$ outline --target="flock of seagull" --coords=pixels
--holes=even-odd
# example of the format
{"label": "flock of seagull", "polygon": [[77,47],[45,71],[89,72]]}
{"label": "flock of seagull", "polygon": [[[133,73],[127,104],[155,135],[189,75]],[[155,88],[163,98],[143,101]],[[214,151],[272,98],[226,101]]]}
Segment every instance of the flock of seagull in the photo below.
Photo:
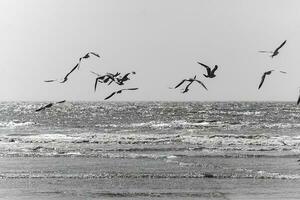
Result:
{"label": "flock of seagull", "polygon": [[[90,72],[97,76],[95,80],[94,89],[95,93],[99,83],[105,84],[109,85],[113,83],[122,86],[126,81],[130,80],[130,76],[137,74],[133,71],[123,75],[119,72],[115,73],[111,73],[107,72],[106,74],[102,75],[92,71]],[[78,70],[83,59],[87,59],[93,56],[100,58],[99,54],[93,52],[89,52],[82,57],[80,57],[78,63],[65,75],[63,79],[59,80],[60,79],[53,79],[43,81],[45,82],[54,82],[65,83],[72,72],[73,73],[77,68]],[[185,83],[188,84],[182,89],[182,93],[186,93],[190,90],[189,87],[194,83],[198,83],[206,90],[208,90],[204,83],[202,81],[198,80],[196,75],[192,78],[184,79],[175,86],[174,88],[170,87],[169,89],[175,89],[181,86]],[[216,65],[212,68],[207,65],[200,62],[196,62],[202,66],[206,69],[206,74],[203,74],[204,77],[209,78],[214,78],[216,77],[215,73],[218,69],[218,65]],[[270,57],[272,58],[278,55],[281,48],[286,44],[286,40],[273,51],[258,51],[261,53],[266,53],[271,54]],[[103,100],[107,100],[117,94],[121,94],[124,91],[131,91],[139,89],[137,88],[124,88],[113,92]],[[270,75],[274,70],[270,70],[263,73],[261,80],[259,84],[258,89],[260,89],[265,81],[266,77]],[[54,105],[66,102],[65,100],[57,102],[50,103],[36,110],[37,112],[44,110],[53,106]],[[300,102],[300,94],[297,101],[297,106]],[[288,72],[282,71],[278,71],[285,74]]]}
{"label": "flock of seagull", "polygon": [[[95,93],[96,92],[97,86],[100,82],[101,83],[109,85],[113,83],[114,83],[120,86],[124,85],[126,81],[130,80],[130,76],[136,74],[134,71],[132,72],[127,73],[123,75],[119,72],[115,73],[115,74],[107,72],[106,74],[102,75],[99,74],[95,72],[91,71],[91,73],[95,74],[97,76],[95,80],[94,89]],[[88,53],[81,57],[79,59],[78,63],[61,79],[53,79],[45,80],[44,82],[50,83],[51,82],[55,82],[64,83],[68,81],[68,77],[69,77],[71,73],[73,73],[76,69],[79,70],[82,60],[87,59],[93,56],[100,58],[100,55],[94,52],[88,52]],[[123,91],[136,90],[139,88],[124,88],[113,92],[105,98],[103,100],[107,100],[117,94],[121,94]],[[42,111],[53,106],[57,104],[65,103],[66,101],[64,100],[62,101],[55,102],[53,103],[49,103],[35,110],[37,112]]]}
{"label": "flock of seagull", "polygon": [[[204,84],[204,83],[199,80],[196,79],[196,76],[193,77],[195,78],[186,79],[182,80],[179,84],[174,87],[174,89],[178,88],[180,86],[185,82],[189,82],[189,84],[184,88],[182,93],[185,93],[189,91],[189,87],[193,82],[197,82],[200,84],[207,90],[207,88]],[[213,69],[212,69],[208,66],[202,63],[198,62],[196,62],[206,68],[207,74],[202,74],[207,78],[212,78],[216,77],[215,73],[218,68],[218,65],[215,65]],[[267,53],[271,54],[271,58],[278,55],[279,54],[279,50],[286,44],[286,39],[283,43],[273,51],[258,51],[261,53]],[[271,73],[276,70],[271,70],[264,72],[261,78],[260,84],[259,84],[258,88],[259,90],[262,86],[265,80],[266,76],[271,74]],[[300,102],[300,95],[297,102],[297,106]],[[282,71],[278,71],[281,73],[287,74],[286,73],[288,72]]]}

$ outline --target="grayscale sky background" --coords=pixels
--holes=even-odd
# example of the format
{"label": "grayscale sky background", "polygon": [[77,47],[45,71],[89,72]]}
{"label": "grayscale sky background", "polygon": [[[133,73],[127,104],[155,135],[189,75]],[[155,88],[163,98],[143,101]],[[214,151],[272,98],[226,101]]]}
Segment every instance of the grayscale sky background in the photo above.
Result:
{"label": "grayscale sky background", "polygon": [[[124,72],[137,71],[136,76],[124,87],[140,87],[138,91],[130,91],[114,97],[110,100],[147,100],[200,101],[227,101],[232,100],[252,101],[275,100],[296,101],[299,93],[300,55],[300,1],[294,0],[140,0],[0,0],[0,50],[1,54],[0,75],[0,100],[36,100],[86,100],[99,101],[120,87],[100,85],[97,92],[93,91],[95,76],[88,71],[92,70],[99,73],[112,72]],[[44,79],[61,78],[77,63],[78,59],[89,51],[94,51],[101,55],[101,59],[92,58],[84,61],[79,71],[74,72],[67,83],[43,83]],[[167,88],[175,85],[184,78],[193,77],[196,74],[207,86],[210,91],[206,91],[199,85],[193,85],[189,93],[183,94],[178,90],[172,90]],[[202,74],[206,71],[197,62],[198,61],[211,65],[219,64],[219,68],[214,79],[206,79]],[[288,72],[288,74],[275,73],[268,77],[261,90],[257,90],[262,73],[270,69],[280,69]],[[274,60],[266,54],[259,54],[257,50],[273,50],[285,40],[288,41]]]}

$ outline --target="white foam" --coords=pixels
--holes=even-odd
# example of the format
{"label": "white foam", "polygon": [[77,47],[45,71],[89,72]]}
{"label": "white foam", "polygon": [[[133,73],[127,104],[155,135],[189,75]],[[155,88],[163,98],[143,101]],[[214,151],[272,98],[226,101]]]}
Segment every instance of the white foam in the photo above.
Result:
{"label": "white foam", "polygon": [[300,175],[296,174],[292,175],[293,174],[282,174],[274,172],[258,171],[257,171],[255,176],[254,177],[254,178],[259,179],[300,179]]}
{"label": "white foam", "polygon": [[7,122],[0,122],[0,127],[15,128],[19,127],[28,126],[35,124],[34,122],[24,122],[14,121],[11,121]]}

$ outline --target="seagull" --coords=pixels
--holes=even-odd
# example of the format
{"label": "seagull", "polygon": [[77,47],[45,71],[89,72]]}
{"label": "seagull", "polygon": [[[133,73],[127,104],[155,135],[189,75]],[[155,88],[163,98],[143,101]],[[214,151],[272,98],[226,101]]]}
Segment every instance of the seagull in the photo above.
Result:
{"label": "seagull", "polygon": [[44,110],[47,108],[49,108],[56,104],[65,103],[66,101],[67,100],[62,100],[64,101],[60,101],[55,103],[50,103],[44,106],[40,107],[40,108],[35,110],[36,112]]}
{"label": "seagull", "polygon": [[207,72],[207,76],[206,74],[202,74],[207,78],[213,78],[217,75],[214,74],[217,69],[218,69],[218,65],[215,65],[214,69],[212,71],[210,67],[202,63],[198,62],[196,62],[206,68]]}
{"label": "seagull", "polygon": [[117,84],[120,85],[124,85],[124,82],[130,80],[130,78],[128,76],[131,74],[136,74],[134,71],[130,73],[126,73],[123,77],[117,78]]}
{"label": "seagull", "polygon": [[[79,58],[79,60],[78,64],[80,65],[82,59],[85,59],[90,58],[90,55],[93,55],[99,58],[100,58],[100,55],[96,53],[92,52],[88,52],[88,53],[84,55],[84,56]],[[79,70],[79,65],[78,68]]]}
{"label": "seagull", "polygon": [[116,78],[116,77],[120,75],[120,72],[118,72],[114,74],[110,73],[106,73],[106,75],[101,75],[91,71],[93,73],[97,75],[98,76],[95,81],[94,87],[94,91],[96,91],[97,86],[98,82],[105,83],[107,83],[110,79],[111,81],[107,84],[109,85],[113,82],[115,82]]}
{"label": "seagull", "polygon": [[271,53],[272,55],[271,56],[272,58],[277,55],[279,54],[279,49],[283,47],[285,44],[287,40],[285,40],[280,46],[275,49],[275,51],[258,51],[261,53]]}
{"label": "seagull", "polygon": [[[261,81],[259,85],[258,89],[260,89],[265,79],[266,75],[270,75],[273,71],[277,71],[275,70],[269,70],[271,71],[264,72],[264,73],[261,78]],[[287,72],[283,71],[279,71],[280,73],[287,74]]]}
{"label": "seagull", "polygon": [[265,79],[266,75],[270,75],[274,70],[269,70],[271,71],[264,72],[264,73],[261,78],[261,81],[259,85],[258,89],[260,89]]}
{"label": "seagull", "polygon": [[186,81],[190,82],[186,87],[183,93],[187,92],[189,90],[188,87],[195,81],[202,85],[206,90],[208,90],[204,84],[199,80],[196,79],[196,75],[195,74],[194,78],[186,79],[183,80],[173,88],[175,89],[177,88],[185,82],[188,82]]}
{"label": "seagull", "polygon": [[[88,52],[88,53],[84,55],[85,56],[79,58],[79,61],[71,71],[67,74],[66,75],[60,83],[65,83],[68,79],[68,77],[76,68],[79,69],[81,62],[82,59],[86,59],[90,57],[90,55],[93,55],[99,58],[100,58],[100,55],[94,52]],[[43,82],[52,82],[57,81],[57,79],[54,79],[50,80],[46,80]],[[93,71],[92,73],[94,73]]]}
{"label": "seagull", "polygon": [[126,89],[123,89],[116,91],[112,93],[103,100],[106,100],[112,97],[113,95],[122,93],[122,91],[129,90],[136,90],[139,88],[130,88]]}

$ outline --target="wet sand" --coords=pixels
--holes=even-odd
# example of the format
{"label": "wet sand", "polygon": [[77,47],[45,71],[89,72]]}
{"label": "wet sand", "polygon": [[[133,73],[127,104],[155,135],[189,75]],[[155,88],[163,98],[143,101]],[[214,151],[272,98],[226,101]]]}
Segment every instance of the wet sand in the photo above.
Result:
{"label": "wet sand", "polygon": [[[200,177],[193,178],[190,176],[183,177],[187,174],[192,174],[204,168],[208,169],[223,162],[223,166],[229,169],[236,164],[227,159],[213,159],[199,160],[203,165],[201,168],[182,165],[175,165],[171,162],[165,162],[165,160],[152,160],[146,159],[140,160],[93,158],[67,157],[47,158],[27,158],[13,157],[13,158],[0,158],[0,171],[2,175],[2,179],[0,179],[0,193],[1,199],[102,199],[240,199],[300,199],[300,179],[271,178],[228,178]],[[264,163],[271,166],[270,168],[274,167],[270,159],[252,164],[249,169]],[[295,165],[290,165],[290,170],[299,172],[300,166],[296,163]],[[284,163],[291,162],[291,159],[276,160],[276,163],[283,163],[283,167],[287,167]],[[249,159],[247,164],[246,162],[239,165],[249,165],[253,159]],[[217,170],[211,170],[216,172],[211,174],[218,174]]]}

